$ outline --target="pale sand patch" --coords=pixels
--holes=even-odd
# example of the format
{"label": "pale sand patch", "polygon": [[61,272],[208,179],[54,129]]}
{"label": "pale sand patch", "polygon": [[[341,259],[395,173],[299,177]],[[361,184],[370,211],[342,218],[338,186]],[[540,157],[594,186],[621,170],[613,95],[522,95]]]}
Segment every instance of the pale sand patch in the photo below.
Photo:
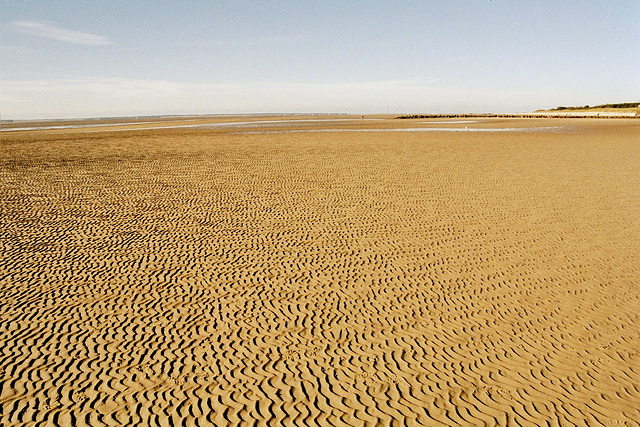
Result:
{"label": "pale sand patch", "polygon": [[576,109],[550,110],[538,111],[534,113],[529,113],[532,115],[536,115],[566,117],[580,116],[595,117],[636,117],[640,116],[640,108],[633,107],[631,108],[620,108]]}
{"label": "pale sand patch", "polygon": [[[502,128],[563,127],[563,132],[315,132],[238,134],[238,129],[171,129],[117,133],[13,132],[2,135],[0,186],[0,248],[0,424],[112,425],[117,424],[211,425],[252,424],[388,425],[395,422],[413,425],[637,425],[640,415],[640,167],[639,122],[632,120],[494,120],[452,124],[446,127]],[[414,128],[419,121],[384,121],[341,124],[356,130]],[[265,131],[301,130],[301,124],[282,123]],[[336,127],[335,122],[307,124],[310,131]]]}

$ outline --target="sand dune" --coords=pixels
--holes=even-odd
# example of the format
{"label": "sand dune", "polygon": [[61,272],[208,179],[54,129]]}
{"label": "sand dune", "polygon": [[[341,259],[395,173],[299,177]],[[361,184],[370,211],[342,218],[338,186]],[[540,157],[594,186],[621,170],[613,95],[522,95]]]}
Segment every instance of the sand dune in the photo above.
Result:
{"label": "sand dune", "polygon": [[[0,272],[0,425],[588,425],[640,425],[640,144],[640,122],[632,120],[480,120],[441,124],[416,120],[350,121],[250,128],[184,128],[92,133],[90,128],[2,134]],[[483,132],[350,132],[345,129],[392,129],[436,126],[487,129]],[[300,132],[338,127],[342,132]]]}

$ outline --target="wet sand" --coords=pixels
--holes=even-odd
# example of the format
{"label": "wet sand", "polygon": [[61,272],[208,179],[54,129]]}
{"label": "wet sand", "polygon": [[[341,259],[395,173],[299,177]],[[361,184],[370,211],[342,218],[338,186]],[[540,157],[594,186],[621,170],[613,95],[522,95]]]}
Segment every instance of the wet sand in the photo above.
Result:
{"label": "wet sand", "polygon": [[[640,418],[640,120],[557,119],[391,120],[336,117],[326,121],[286,122],[292,118],[191,119],[197,126],[148,129],[149,123],[111,126],[4,132],[0,136],[0,249],[0,425],[588,425],[637,425]],[[282,121],[220,126],[213,122]]]}

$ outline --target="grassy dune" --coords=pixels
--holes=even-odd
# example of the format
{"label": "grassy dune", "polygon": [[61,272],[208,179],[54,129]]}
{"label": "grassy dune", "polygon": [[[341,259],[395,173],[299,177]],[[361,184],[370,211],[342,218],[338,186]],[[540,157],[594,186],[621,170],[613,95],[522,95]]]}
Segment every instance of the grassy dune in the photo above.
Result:
{"label": "grassy dune", "polygon": [[584,105],[586,106],[577,106],[569,107],[561,106],[548,110],[540,110],[537,112],[559,112],[574,113],[578,112],[587,113],[610,113],[629,114],[640,113],[640,102],[632,102],[630,103],[606,104],[594,106]]}

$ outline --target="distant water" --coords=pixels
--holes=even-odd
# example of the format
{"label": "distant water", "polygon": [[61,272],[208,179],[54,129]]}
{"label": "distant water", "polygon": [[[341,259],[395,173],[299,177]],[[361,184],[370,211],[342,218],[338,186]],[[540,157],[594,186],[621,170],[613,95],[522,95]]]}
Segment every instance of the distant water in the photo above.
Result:
{"label": "distant water", "polygon": [[[116,123],[41,126],[1,129],[2,132],[31,131],[94,128],[82,132],[106,132],[154,130],[187,128],[196,129],[234,128],[242,129],[253,128],[265,128],[279,126],[285,124],[289,126],[301,126],[318,123],[327,124],[345,124],[345,122],[362,123],[362,119],[334,119],[274,120],[266,120],[208,123],[174,124],[128,128],[121,128],[116,126],[125,126],[155,124],[163,122],[138,122]],[[545,132],[558,131],[564,127],[481,128],[467,127],[430,127],[371,129],[358,129],[336,128],[312,129],[266,130],[246,131],[240,132],[245,134],[276,133],[340,132]],[[480,123],[480,121],[464,120],[456,121],[427,121],[418,123],[431,125],[454,124],[469,124]],[[364,119],[369,122],[383,119]]]}
{"label": "distant water", "polygon": [[139,122],[117,123],[90,124],[72,125],[65,125],[43,126],[24,127],[18,128],[14,128],[0,129],[1,132],[23,131],[46,130],[71,129],[76,129],[96,127],[102,127],[121,126],[143,124],[147,124],[156,123],[158,122]]}
{"label": "distant water", "polygon": [[[307,119],[301,120],[292,119],[290,120],[269,120],[228,122],[188,124],[180,124],[160,126],[153,126],[137,128],[98,130],[99,132],[106,131],[123,131],[142,130],[161,129],[184,128],[207,128],[230,127],[254,127],[273,126],[285,123],[300,125],[316,122],[342,122],[346,121],[361,122],[363,119]],[[102,123],[87,124],[69,125],[38,126],[0,129],[1,132],[24,131],[52,130],[69,129],[96,128],[106,127],[140,125],[144,124],[163,123],[162,121],[147,121],[143,122]],[[382,120],[380,119],[365,119],[363,120]]]}

